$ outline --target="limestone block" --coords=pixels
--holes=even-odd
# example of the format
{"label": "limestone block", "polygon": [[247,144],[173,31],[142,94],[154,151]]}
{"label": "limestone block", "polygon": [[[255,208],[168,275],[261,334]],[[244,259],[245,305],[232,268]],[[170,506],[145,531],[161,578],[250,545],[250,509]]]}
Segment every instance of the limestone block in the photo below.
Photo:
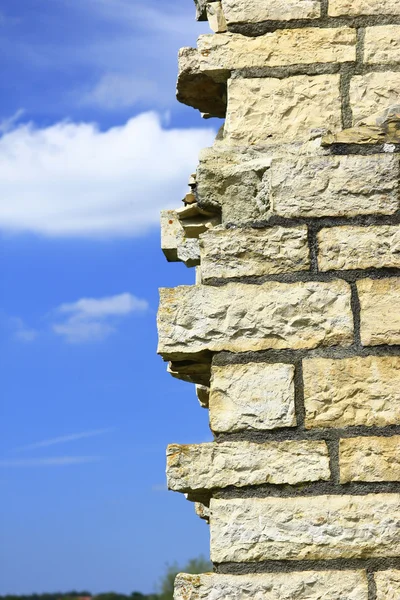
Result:
{"label": "limestone block", "polygon": [[161,247],[168,261],[173,262],[182,261],[189,267],[200,264],[199,241],[195,239],[186,239],[184,231],[179,221],[177,214],[175,210],[163,210],[161,213]]}
{"label": "limestone block", "polygon": [[278,498],[274,497],[218,500],[211,498],[210,509],[211,559],[215,563],[234,562],[251,562],[267,560],[319,560],[357,558],[400,557],[400,494],[377,494],[358,496],[338,495]]}
{"label": "limestone block", "polygon": [[[373,72],[353,77],[350,86],[350,102],[353,115],[353,122],[357,123],[373,114],[383,110],[394,104],[400,104],[400,72],[385,71],[383,72]],[[400,13],[400,2],[399,4],[399,15]]]}
{"label": "limestone block", "polygon": [[357,288],[359,296],[361,309],[361,341],[364,346],[372,346],[385,344],[394,345],[400,344],[400,308],[399,304],[400,292],[400,278],[388,278],[379,280],[365,279],[357,282]]}
{"label": "limestone block", "polygon": [[254,23],[271,20],[277,20],[286,21],[296,19],[314,19],[319,17],[321,13],[320,0],[222,0],[223,8],[228,24],[237,23]]}
{"label": "limestone block", "polygon": [[207,506],[200,502],[195,502],[195,511],[198,516],[203,520],[209,523],[209,519],[210,515],[209,513],[209,509]]}
{"label": "limestone block", "polygon": [[210,425],[213,432],[231,432],[245,430],[268,430],[278,428],[296,426],[294,395],[294,366],[289,364],[246,363],[212,367],[212,380],[209,406],[210,412]]}
{"label": "limestone block", "polygon": [[239,34],[227,33],[218,36],[210,35],[201,35],[198,40],[199,62],[201,71],[213,73],[222,70],[229,70],[257,67],[276,67],[300,64],[329,63],[338,63],[355,61],[356,34],[355,29],[347,28],[306,28],[304,29],[288,29],[280,30],[257,37],[250,37]]}
{"label": "limestone block", "polygon": [[375,482],[384,481],[400,481],[400,436],[393,436],[391,437],[359,437],[340,440],[340,477],[341,483],[345,483],[353,481]]}
{"label": "limestone block", "polygon": [[395,64],[400,62],[400,25],[386,25],[384,26],[370,27],[366,28],[364,48],[364,62],[371,64],[382,64],[393,63]]}
{"label": "limestone block", "polygon": [[256,285],[234,283],[219,287],[202,285],[182,286],[172,289],[164,288],[160,290],[161,302],[158,317],[159,345],[158,352],[167,360],[183,360],[210,351],[226,351],[239,352],[272,348],[311,348],[341,344],[350,345],[353,337],[353,322],[350,304],[350,285],[343,281],[327,282],[302,282],[291,284],[272,282]]}
{"label": "limestone block", "polygon": [[259,78],[229,79],[228,84],[228,105],[224,131],[224,142],[231,145],[268,144],[308,140],[317,133],[330,129],[341,129],[341,100],[339,88],[339,74],[314,76],[302,75],[283,79],[271,78]]}
{"label": "limestone block", "polygon": [[353,216],[367,214],[392,214],[399,209],[399,160],[396,155],[380,154],[368,156],[351,155],[347,156],[327,156],[315,158],[302,157],[298,159],[280,159],[272,161],[270,172],[271,184],[270,200],[272,213],[289,218],[298,217]]}
{"label": "limestone block", "polygon": [[351,16],[374,15],[378,16],[387,15],[400,15],[400,6],[397,0],[329,0],[329,8],[328,12],[329,16]]}
{"label": "limestone block", "polygon": [[376,585],[376,600],[398,600],[400,596],[400,570],[387,570],[374,573],[374,577]]}
{"label": "limestone block", "polygon": [[208,386],[200,385],[196,384],[196,392],[197,398],[201,407],[203,408],[207,408],[209,407],[209,403],[210,389]]}
{"label": "limestone block", "polygon": [[[346,571],[314,571],[236,575],[230,575],[209,573],[200,575],[179,574],[175,581],[175,600],[247,600],[251,598],[258,600],[368,600],[368,585],[365,571]],[[381,596],[377,600],[395,600],[395,596]]]}
{"label": "limestone block", "polygon": [[216,33],[221,33],[227,31],[227,25],[225,17],[223,11],[222,5],[220,1],[211,1],[207,3],[206,8],[207,17],[210,28]]}
{"label": "limestone block", "polygon": [[400,225],[380,226],[356,227],[347,226],[322,229],[318,235],[318,264],[321,271],[348,269],[387,268],[400,268]]}
{"label": "limestone block", "polygon": [[266,275],[297,271],[310,270],[307,226],[301,226],[292,228],[276,227],[261,229],[227,229],[223,228],[215,229],[200,237],[202,279],[204,283],[213,278],[222,278]]}
{"label": "limestone block", "polygon": [[330,479],[329,455],[326,443],[318,441],[284,441],[260,444],[247,442],[208,443],[192,445],[169,445],[167,451],[167,479],[169,489],[181,492],[193,492],[233,486],[239,487],[266,484],[293,484]]}
{"label": "limestone block", "polygon": [[371,356],[366,358],[359,357],[337,360],[319,358],[303,360],[304,397],[306,416],[305,420],[306,428],[325,427],[378,426],[400,425],[400,357],[383,357]]}
{"label": "limestone block", "polygon": [[269,208],[269,169],[271,162],[271,156],[265,153],[258,152],[250,148],[245,150],[225,148],[207,148],[200,153],[200,162],[197,172],[197,195],[202,205],[221,211],[223,223],[242,223],[259,219],[266,215]]}

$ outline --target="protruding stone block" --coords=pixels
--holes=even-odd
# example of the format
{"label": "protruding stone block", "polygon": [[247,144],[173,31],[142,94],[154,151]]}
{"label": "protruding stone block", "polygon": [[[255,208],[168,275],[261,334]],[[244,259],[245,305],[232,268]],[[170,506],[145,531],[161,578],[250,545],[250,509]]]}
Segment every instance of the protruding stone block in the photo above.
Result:
{"label": "protruding stone block", "polygon": [[381,426],[400,425],[400,357],[385,357],[372,356],[364,358],[358,357],[337,360],[318,358],[303,360],[304,398],[306,415],[305,420],[306,428],[324,427]]}
{"label": "protruding stone block", "polygon": [[395,435],[390,437],[360,437],[344,439],[340,440],[340,477],[341,483],[346,483],[354,481],[371,482],[393,481],[400,482],[400,436]]}
{"label": "protruding stone block", "polygon": [[207,17],[210,28],[216,33],[221,33],[226,32],[227,28],[227,23],[223,11],[222,5],[220,1],[212,1],[207,3],[206,8]]}
{"label": "protruding stone block", "polygon": [[395,16],[400,14],[400,7],[397,0],[329,0],[329,8],[328,12],[329,16],[354,16],[373,15],[377,16],[388,15],[393,15]]}
{"label": "protruding stone block", "polygon": [[240,487],[265,484],[296,484],[330,479],[329,455],[326,443],[318,441],[285,441],[260,444],[245,442],[208,443],[193,445],[170,445],[167,450],[167,473],[168,487],[175,491],[191,493],[209,491],[215,488],[225,488],[231,486]]}
{"label": "protruding stone block", "polygon": [[375,113],[380,112],[392,105],[399,104],[400,72],[394,71],[386,71],[382,72],[373,72],[353,77],[350,86],[350,101],[354,124],[369,117]]}
{"label": "protruding stone block", "polygon": [[284,364],[246,363],[244,364],[229,364],[225,366],[213,366],[209,410],[210,408],[210,424],[212,431],[221,433],[245,430],[268,430],[285,427],[296,427],[294,377],[295,370],[293,365]]}
{"label": "protruding stone block", "polygon": [[277,227],[262,229],[214,229],[200,237],[202,279],[204,283],[214,278],[230,278],[248,276],[259,276],[309,270],[310,265],[307,227],[302,226],[293,228]]}
{"label": "protruding stone block", "polygon": [[184,232],[175,210],[163,210],[161,213],[161,247],[168,261],[172,262],[183,261],[188,267],[195,266],[200,264],[200,258],[199,243],[197,239],[187,239]]}
{"label": "protruding stone block", "polygon": [[343,281],[328,282],[305,282],[290,284],[272,282],[256,285],[235,283],[219,287],[201,285],[180,287],[160,290],[161,301],[158,319],[159,343],[158,352],[167,360],[183,360],[209,351],[214,352],[225,350],[235,352],[276,348],[311,348],[341,344],[349,345],[353,338],[353,321],[350,303],[350,285]]}
{"label": "protruding stone block", "polygon": [[319,269],[323,271],[377,268],[400,268],[400,225],[371,226],[355,227],[350,226],[336,227],[321,230],[318,235],[318,261]]}
{"label": "protruding stone block", "polygon": [[255,23],[272,20],[287,21],[297,19],[315,19],[319,17],[321,13],[321,9],[320,0],[222,0],[223,8],[228,24],[239,23]]}
{"label": "protruding stone block", "polygon": [[256,562],[266,560],[320,560],[400,557],[400,494],[377,494],[359,496],[341,495],[278,498],[212,499],[210,504],[211,558],[215,563],[234,562]]}
{"label": "protruding stone block", "polygon": [[388,278],[384,279],[365,279],[357,282],[357,287],[361,309],[361,343],[365,346],[373,346],[386,344],[391,345],[396,345],[400,344],[400,307],[399,303],[400,293],[400,278]]}
{"label": "protruding stone block", "polygon": [[304,157],[297,159],[280,159],[272,161],[270,174],[271,180],[271,197],[272,213],[284,217],[292,218],[299,217],[355,216],[369,214],[393,214],[399,209],[399,158],[395,155],[381,155],[366,156],[351,155],[347,156],[326,156],[314,158]]}
{"label": "protruding stone block", "polygon": [[376,600],[398,600],[400,597],[400,570],[395,570],[392,569],[384,571],[379,571],[374,574],[374,576],[376,587]]}
{"label": "protruding stone block", "polygon": [[314,76],[302,75],[283,79],[271,78],[259,78],[231,79],[228,83],[228,106],[224,130],[224,139],[226,144],[234,145],[271,144],[306,141],[317,133],[330,129],[341,129],[341,99],[339,87],[339,74]]}
{"label": "protruding stone block", "polygon": [[[254,574],[244,575],[231,575],[208,573],[199,575],[179,574],[175,581],[175,600],[246,600],[250,599],[261,600],[368,600],[368,587],[366,571],[332,571],[314,571]],[[397,596],[381,595],[377,600],[398,600]]]}

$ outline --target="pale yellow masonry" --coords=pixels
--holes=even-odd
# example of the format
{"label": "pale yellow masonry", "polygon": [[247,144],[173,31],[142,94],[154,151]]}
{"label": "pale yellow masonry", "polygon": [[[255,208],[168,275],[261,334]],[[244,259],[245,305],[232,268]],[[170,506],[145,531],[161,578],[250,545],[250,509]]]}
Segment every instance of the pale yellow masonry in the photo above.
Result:
{"label": "pale yellow masonry", "polygon": [[178,261],[195,270],[193,285],[160,290],[159,351],[173,376],[192,385],[201,409],[208,410],[213,442],[192,445],[170,444],[167,450],[168,489],[185,494],[198,515],[209,524],[212,573],[177,575],[174,600],[400,600],[400,2],[396,0],[195,0],[197,19],[209,23],[211,33],[200,35],[196,46],[179,51],[177,99],[196,109],[218,129],[214,145],[201,151],[196,171],[188,175],[188,189],[181,206],[161,214],[161,246],[168,261]]}

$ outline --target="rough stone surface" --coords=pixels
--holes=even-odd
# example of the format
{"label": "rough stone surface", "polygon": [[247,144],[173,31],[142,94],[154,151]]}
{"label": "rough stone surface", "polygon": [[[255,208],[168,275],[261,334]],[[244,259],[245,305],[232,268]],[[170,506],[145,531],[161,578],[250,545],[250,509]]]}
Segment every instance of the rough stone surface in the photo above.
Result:
{"label": "rough stone surface", "polygon": [[205,72],[214,72],[255,67],[275,67],[299,64],[328,63],[338,63],[355,61],[356,34],[354,29],[346,28],[319,29],[315,28],[289,29],[280,30],[257,37],[249,37],[239,34],[227,33],[220,35],[203,35],[198,38],[199,59],[200,69]]}
{"label": "rough stone surface", "polygon": [[359,296],[361,309],[361,341],[363,345],[368,346],[380,345],[384,344],[395,345],[400,344],[400,309],[399,305],[400,289],[400,278],[389,278],[379,280],[365,279],[357,282],[357,288]]}
{"label": "rough stone surface", "polygon": [[396,155],[382,155],[366,156],[329,156],[313,158],[302,157],[298,159],[282,159],[274,160],[271,165],[271,191],[270,200],[272,213],[286,217],[353,216],[367,214],[392,214],[399,209],[399,160]]}
{"label": "rough stone surface", "polygon": [[359,496],[341,495],[279,498],[271,497],[221,500],[212,499],[210,504],[211,558],[213,562],[250,562],[266,560],[311,560],[380,557],[400,557],[400,494],[377,494]]}
{"label": "rough stone surface", "polygon": [[200,385],[196,384],[196,392],[197,398],[201,407],[203,408],[207,408],[209,407],[209,403],[210,389],[208,386]]}
{"label": "rough stone surface", "polygon": [[253,23],[271,20],[315,19],[319,17],[321,13],[320,0],[222,0],[223,7],[226,19],[229,24],[242,22]]}
{"label": "rough stone surface", "polygon": [[345,269],[390,268],[400,268],[400,225],[380,226],[356,227],[347,226],[330,228],[321,230],[318,235],[318,259],[319,269],[323,271]]}
{"label": "rough stone surface", "polygon": [[382,26],[370,27],[366,28],[364,48],[364,59],[366,63],[375,64],[381,64],[390,63],[395,64],[400,62],[400,25],[386,25]]}
{"label": "rough stone surface", "polygon": [[350,102],[353,115],[353,120],[355,124],[375,113],[382,111],[392,105],[400,103],[400,72],[392,71],[387,71],[383,72],[375,72],[353,77],[350,84]]}
{"label": "rough stone surface", "polygon": [[[241,575],[224,575],[210,573],[200,575],[178,574],[175,583],[175,600],[247,600],[251,598],[257,600],[368,600],[368,587],[366,573],[362,571],[307,571],[303,572],[277,573]],[[398,596],[381,596],[377,600],[398,600]]]}
{"label": "rough stone surface", "polygon": [[340,479],[342,483],[354,481],[376,482],[383,481],[400,481],[400,436],[394,436],[390,437],[360,437],[340,440]]}
{"label": "rough stone surface", "polygon": [[165,210],[161,212],[161,247],[168,261],[173,262],[182,261],[189,267],[201,264],[200,263],[199,241],[195,239],[187,239],[185,235],[175,210]]}
{"label": "rough stone surface", "polygon": [[227,144],[258,144],[281,143],[307,140],[319,131],[341,128],[341,101],[339,87],[339,75],[321,75],[315,76],[301,75],[284,79],[270,78],[257,78],[231,79],[228,83],[228,106],[224,131],[224,139]]}
{"label": "rough stone surface", "polygon": [[207,17],[210,28],[216,33],[221,33],[227,31],[227,25],[225,17],[223,11],[222,5],[220,1],[212,1],[207,3],[206,8]]}
{"label": "rough stone surface", "polygon": [[182,492],[193,492],[197,490],[209,490],[231,486],[239,487],[264,484],[293,484],[330,479],[329,455],[326,443],[318,441],[284,441],[261,444],[246,442],[207,443],[194,445],[170,445],[167,450],[167,477],[169,489]]}
{"label": "rough stone surface", "polygon": [[219,287],[205,286],[182,286],[172,289],[160,289],[161,300],[158,318],[159,344],[158,352],[166,359],[179,360],[207,351],[219,351],[226,350],[235,352],[276,348],[311,348],[341,344],[349,345],[353,338],[353,322],[350,304],[350,285],[343,281],[336,281],[328,283],[310,282],[288,284],[273,282],[257,285],[235,283]]}
{"label": "rough stone surface", "polygon": [[374,575],[376,586],[376,600],[398,600],[400,597],[400,570],[389,570],[385,571],[376,572]]}
{"label": "rough stone surface", "polygon": [[305,422],[307,428],[324,427],[379,426],[400,425],[400,357],[376,357],[372,356],[363,358],[359,357],[337,360],[319,358],[303,360],[304,398],[306,415]]}
{"label": "rough stone surface", "polygon": [[290,228],[276,227],[261,229],[215,229],[202,236],[200,241],[201,255],[201,267],[203,283],[212,278],[224,278],[248,276],[257,276],[307,270],[310,268],[307,226]]}
{"label": "rough stone surface", "polygon": [[374,15],[378,16],[385,15],[400,15],[400,6],[397,0],[329,0],[329,8],[328,12],[329,16],[351,16]]}
{"label": "rough stone surface", "polygon": [[212,367],[212,377],[210,399],[210,427],[215,432],[231,432],[245,430],[268,430],[278,428],[296,426],[296,422],[294,398],[294,366],[289,364],[279,364],[247,363]]}

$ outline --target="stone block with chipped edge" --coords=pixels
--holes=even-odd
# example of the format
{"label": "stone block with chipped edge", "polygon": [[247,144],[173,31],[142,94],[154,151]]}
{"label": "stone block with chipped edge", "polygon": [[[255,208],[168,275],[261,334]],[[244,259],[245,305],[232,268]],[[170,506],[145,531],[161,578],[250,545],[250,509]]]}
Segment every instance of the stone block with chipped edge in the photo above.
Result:
{"label": "stone block with chipped edge", "polygon": [[389,215],[395,213],[399,207],[399,159],[397,155],[380,154],[368,156],[353,155],[341,156],[302,157],[298,159],[288,159],[282,158],[271,161],[270,178],[271,189],[270,193],[271,213],[288,218],[304,217],[351,216],[370,214],[384,214]]}
{"label": "stone block with chipped edge", "polygon": [[364,54],[364,61],[368,64],[393,64],[400,63],[400,25],[383,25],[385,26],[367,27],[365,31]]}
{"label": "stone block with chipped edge", "polygon": [[198,62],[200,71],[211,76],[226,71],[225,78],[229,76],[230,71],[237,69],[290,66],[298,64],[333,63],[354,62],[356,58],[356,36],[355,29],[342,27],[340,28],[323,28],[287,29],[279,30],[256,37],[250,37],[233,33],[226,33],[216,36],[211,34],[201,35],[198,39]]}
{"label": "stone block with chipped edge", "polygon": [[400,425],[400,357],[394,356],[371,356],[340,359],[319,358],[305,359],[303,363],[304,398],[305,410],[305,425],[307,429],[322,427],[331,428],[338,428],[358,426],[376,426],[383,427],[391,425]]}
{"label": "stone block with chipped edge", "polygon": [[177,287],[172,289],[161,287],[158,320],[159,341],[158,350],[165,360],[185,360],[193,358],[199,359],[204,352],[230,351],[239,352],[286,348],[315,348],[319,346],[350,345],[353,340],[353,320],[350,302],[350,285],[340,280],[331,282],[302,282],[290,284],[269,282],[259,285],[233,283],[218,287],[202,285]]}
{"label": "stone block with chipped edge", "polygon": [[198,516],[203,520],[209,523],[209,519],[210,515],[209,511],[209,507],[200,502],[195,502],[195,511]]}
{"label": "stone block with chipped edge", "polygon": [[400,436],[396,435],[389,437],[360,437],[344,439],[340,439],[339,452],[340,480],[342,484],[354,481],[369,482],[377,482],[390,481],[400,482]]}
{"label": "stone block with chipped edge", "polygon": [[400,278],[372,279],[365,279],[357,281],[357,287],[361,309],[360,314],[361,343],[365,346],[387,345],[396,345],[400,344],[400,306],[399,302],[400,294]]}
{"label": "stone block with chipped edge", "polygon": [[[314,571],[308,570],[301,572],[281,572],[257,574],[235,575],[208,573],[199,575],[179,574],[175,581],[175,600],[225,600],[229,599],[246,600],[253,598],[259,600],[368,600],[368,585],[366,572],[361,570],[356,571],[344,570]],[[382,596],[376,600],[398,600],[398,596]]]}
{"label": "stone block with chipped edge", "polygon": [[400,557],[400,494],[377,493],[364,495],[336,495],[226,499],[210,499],[211,560],[216,563],[233,562],[257,562],[267,560],[317,560],[383,558]]}
{"label": "stone block with chipped edge", "polygon": [[389,569],[385,571],[379,571],[374,573],[374,578],[376,586],[376,600],[398,600],[400,597],[400,570]]}
{"label": "stone block with chipped edge", "polygon": [[162,250],[168,261],[173,262],[181,261],[189,267],[200,265],[199,242],[195,239],[187,239],[183,229],[178,218],[175,210],[163,210],[161,213],[161,244]]}
{"label": "stone block with chipped edge", "polygon": [[287,143],[296,141],[303,142],[318,134],[334,129],[341,129],[341,98],[339,86],[340,78],[338,74],[332,75],[318,75],[314,76],[304,75],[289,77],[285,79],[269,78],[257,78],[229,79],[228,84],[228,104],[224,132],[224,142],[228,145],[242,145]]}
{"label": "stone block with chipped edge", "polygon": [[196,392],[197,398],[201,407],[203,408],[207,408],[209,407],[209,403],[210,389],[208,386],[200,385],[196,385]]}
{"label": "stone block with chipped edge", "polygon": [[214,278],[230,278],[248,276],[258,276],[310,270],[310,264],[308,240],[308,230],[306,226],[288,228],[282,227],[274,227],[262,229],[216,228],[200,237],[202,279],[204,283]]}
{"label": "stone block with chipped edge", "polygon": [[211,387],[209,405],[210,426],[213,433],[223,433],[247,430],[270,430],[278,428],[296,426],[294,377],[295,369],[292,364],[284,364],[246,363],[244,364],[230,364],[223,366],[212,366]]}
{"label": "stone block with chipped edge", "polygon": [[209,1],[206,5],[206,10],[208,22],[211,29],[216,33],[221,33],[226,32],[227,28],[227,23],[224,14],[221,2],[219,1]]}
{"label": "stone block with chipped edge", "polygon": [[372,15],[376,16],[389,15],[400,15],[400,7],[397,0],[329,0],[329,5],[328,16],[367,16]]}
{"label": "stone block with chipped edge", "polygon": [[272,20],[283,21],[287,21],[299,19],[317,19],[321,14],[321,4],[319,0],[222,0],[223,9],[228,24],[241,23],[255,23]]}
{"label": "stone block with chipped edge", "polygon": [[330,479],[329,453],[325,441],[274,441],[262,444],[247,442],[208,443],[188,445],[169,444],[167,451],[167,479],[169,489],[181,492],[201,492],[233,486],[238,488],[266,484],[294,484],[319,481],[326,481]]}
{"label": "stone block with chipped edge", "polygon": [[353,123],[355,124],[367,118],[372,114],[383,111],[391,105],[400,103],[400,72],[394,71],[386,71],[382,72],[373,72],[355,76],[351,79],[350,86],[350,104],[353,116]]}
{"label": "stone block with chipped edge", "polygon": [[320,271],[378,268],[400,268],[400,225],[389,225],[375,226],[371,225],[366,227],[360,227],[346,226],[323,229],[318,233],[318,263]]}

